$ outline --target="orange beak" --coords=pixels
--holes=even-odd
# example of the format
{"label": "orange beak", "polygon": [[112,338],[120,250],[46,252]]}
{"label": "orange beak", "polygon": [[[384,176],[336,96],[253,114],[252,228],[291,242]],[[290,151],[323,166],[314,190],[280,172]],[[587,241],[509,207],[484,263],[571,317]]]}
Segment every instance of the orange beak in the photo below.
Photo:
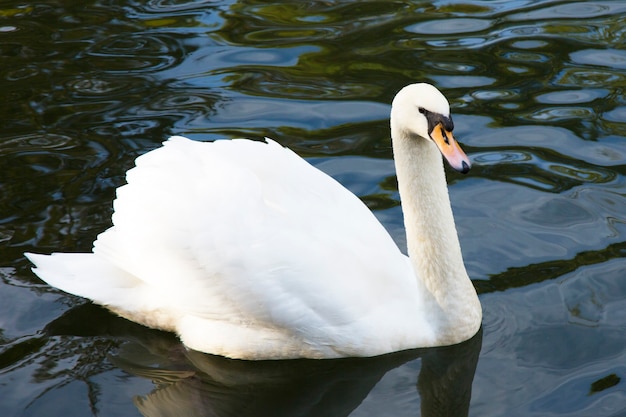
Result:
{"label": "orange beak", "polygon": [[442,154],[454,170],[465,174],[471,169],[471,163],[469,159],[453,136],[452,132],[445,129],[442,123],[438,123],[434,128],[430,134],[431,139],[433,140]]}

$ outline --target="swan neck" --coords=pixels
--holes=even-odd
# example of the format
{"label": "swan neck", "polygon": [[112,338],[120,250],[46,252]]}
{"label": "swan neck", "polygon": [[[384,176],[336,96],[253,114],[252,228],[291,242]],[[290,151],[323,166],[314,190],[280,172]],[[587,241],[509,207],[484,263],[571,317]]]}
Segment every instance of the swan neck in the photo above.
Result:
{"label": "swan neck", "polygon": [[449,323],[442,323],[443,327],[455,322],[458,329],[460,322],[467,321],[468,333],[475,332],[474,313],[480,314],[476,293],[465,269],[460,245],[454,222],[441,154],[434,143],[418,136],[412,136],[396,129],[392,123],[392,134],[394,157],[407,237],[407,250],[417,279],[423,283],[433,302],[446,312]]}
{"label": "swan neck", "polygon": [[[394,141],[394,153],[400,196],[407,236],[407,249],[412,260],[417,261],[418,271],[423,279],[436,279],[433,274],[439,271],[438,277],[447,276],[450,268],[455,268],[454,272],[458,273],[460,268],[465,273],[460,246],[456,230],[448,192],[442,158],[438,149],[433,143],[418,137]],[[426,264],[436,268],[426,268]],[[438,259],[447,261],[436,261]]]}

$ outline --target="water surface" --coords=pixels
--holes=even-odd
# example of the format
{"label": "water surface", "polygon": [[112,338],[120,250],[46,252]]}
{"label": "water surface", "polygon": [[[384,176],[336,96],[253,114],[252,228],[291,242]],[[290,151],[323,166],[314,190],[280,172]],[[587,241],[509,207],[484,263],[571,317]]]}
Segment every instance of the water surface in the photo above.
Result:
{"label": "water surface", "polygon": [[[80,3],[51,1],[0,6],[0,111],[3,116],[0,149],[0,412],[1,416],[60,415],[289,415],[414,416],[418,415],[525,416],[626,416],[626,281],[624,277],[626,245],[626,102],[626,2],[509,1],[421,2],[371,1],[349,2],[165,1],[89,1]],[[22,252],[88,251],[96,235],[110,226],[111,200],[135,157],[159,146],[172,133],[199,140],[268,136],[289,147],[347,186],[372,208],[402,248],[405,240],[389,141],[388,114],[390,100],[403,85],[423,80],[437,85],[451,101],[456,134],[475,165],[466,177],[448,170],[450,193],[467,268],[479,292],[485,313],[482,338],[452,349],[418,351],[377,360],[341,361],[328,365],[302,364],[292,368],[247,366],[184,351],[174,337],[132,325],[44,284],[31,272]]]}

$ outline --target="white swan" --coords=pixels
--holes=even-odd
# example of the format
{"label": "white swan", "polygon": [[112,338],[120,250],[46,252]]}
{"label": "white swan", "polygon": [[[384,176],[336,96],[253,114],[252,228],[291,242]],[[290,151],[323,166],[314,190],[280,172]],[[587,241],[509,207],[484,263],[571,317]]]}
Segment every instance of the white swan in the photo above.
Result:
{"label": "white swan", "polygon": [[406,349],[454,344],[470,338],[479,330],[482,315],[479,299],[464,267],[449,200],[441,153],[457,171],[467,172],[471,164],[451,134],[453,127],[447,100],[435,87],[424,83],[405,86],[394,99],[391,112],[391,136],[407,234],[409,258],[402,254],[382,225],[356,196],[289,150],[268,139],[267,143],[240,139],[203,143],[172,136],[162,147],[137,158],[136,167],[127,172],[127,184],[118,189],[112,227],[98,236],[91,254],[55,253],[51,255],[25,254],[37,266],[33,271],[44,281],[67,292],[88,298],[124,317],[150,327],[176,332],[188,348],[239,359],[329,358],[356,356],[373,356]]}

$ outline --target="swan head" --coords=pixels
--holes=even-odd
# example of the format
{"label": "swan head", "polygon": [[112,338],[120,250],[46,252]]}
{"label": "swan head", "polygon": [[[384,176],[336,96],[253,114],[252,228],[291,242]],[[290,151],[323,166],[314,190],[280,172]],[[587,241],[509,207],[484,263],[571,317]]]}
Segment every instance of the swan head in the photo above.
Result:
{"label": "swan head", "polygon": [[397,132],[409,140],[426,140],[434,143],[453,169],[466,174],[471,168],[470,160],[460,147],[453,135],[454,125],[450,113],[449,103],[443,94],[435,87],[426,83],[410,84],[399,91],[392,102],[391,119],[392,132]]}

